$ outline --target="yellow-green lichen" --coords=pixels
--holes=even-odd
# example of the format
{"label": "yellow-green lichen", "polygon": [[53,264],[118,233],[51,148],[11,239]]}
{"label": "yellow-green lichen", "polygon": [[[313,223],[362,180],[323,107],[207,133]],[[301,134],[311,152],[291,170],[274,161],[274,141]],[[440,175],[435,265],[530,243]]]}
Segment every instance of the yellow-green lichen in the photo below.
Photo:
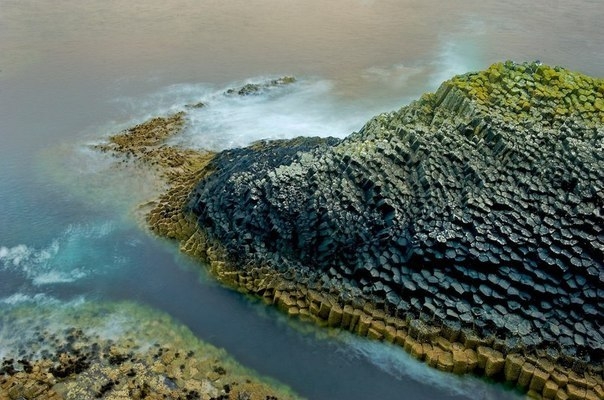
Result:
{"label": "yellow-green lichen", "polygon": [[553,123],[560,122],[571,116],[583,121],[588,125],[604,123],[604,79],[594,78],[558,67],[551,67],[537,63],[517,64],[510,62],[494,64],[484,71],[456,76],[448,82],[467,94],[479,110],[492,114],[496,112],[501,113],[503,118],[521,121],[540,115]]}

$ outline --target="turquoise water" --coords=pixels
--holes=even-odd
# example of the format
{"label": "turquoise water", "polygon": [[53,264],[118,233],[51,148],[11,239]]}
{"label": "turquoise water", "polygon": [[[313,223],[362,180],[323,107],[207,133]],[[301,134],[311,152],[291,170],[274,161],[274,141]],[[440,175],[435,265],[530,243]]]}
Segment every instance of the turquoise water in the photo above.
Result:
{"label": "turquoise water", "polygon": [[[75,302],[90,304],[129,300],[164,311],[189,327],[200,339],[224,348],[243,364],[283,382],[308,398],[509,399],[518,394],[478,379],[443,374],[411,359],[400,349],[291,321],[264,305],[219,286],[199,266],[177,252],[174,244],[150,236],[138,223],[137,205],[158,191],[144,171],[119,168],[112,159],[91,150],[89,145],[150,117],[186,109],[184,105],[204,101],[209,107],[189,111],[186,129],[173,143],[185,146],[218,150],[247,144],[258,139],[313,135],[342,137],[359,128],[372,115],[404,105],[453,74],[486,67],[492,62],[510,58],[520,61],[537,59],[599,76],[604,76],[603,27],[598,18],[604,11],[601,1],[538,1],[532,2],[460,1],[446,6],[436,1],[305,1],[218,2],[150,1],[138,6],[126,2],[32,1],[0,1],[0,309],[5,317],[17,306],[69,305]],[[298,83],[249,99],[223,97],[224,90],[250,81],[257,82],[285,74],[298,76]],[[28,333],[0,331],[1,354],[10,354],[16,339]]]}

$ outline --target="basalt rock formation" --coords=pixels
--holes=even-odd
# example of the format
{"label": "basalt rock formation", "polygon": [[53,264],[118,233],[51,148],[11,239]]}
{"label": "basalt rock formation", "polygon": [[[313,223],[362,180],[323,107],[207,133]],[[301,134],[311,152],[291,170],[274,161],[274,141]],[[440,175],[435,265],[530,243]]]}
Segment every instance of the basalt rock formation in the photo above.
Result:
{"label": "basalt rock formation", "polygon": [[182,249],[209,262],[213,273],[225,283],[263,297],[291,315],[346,329],[371,338],[397,343],[417,357],[442,370],[460,373],[473,372],[515,384],[537,398],[603,398],[604,314],[601,301],[604,297],[604,80],[534,63],[521,65],[508,62],[493,65],[485,71],[458,76],[442,84],[438,91],[394,112],[379,115],[344,140],[309,138],[264,142],[215,154],[200,171],[192,172],[165,195],[147,219],[155,232],[180,240]]}
{"label": "basalt rock formation", "polygon": [[377,116],[345,140],[296,139],[290,142],[268,142],[219,153],[210,164],[214,172],[198,184],[187,204],[201,228],[224,247],[226,262],[243,271],[264,267],[300,277],[300,283],[338,288],[340,308],[359,297],[396,316],[438,327],[454,341],[462,330],[470,330],[482,338],[497,341],[497,348],[506,354],[542,351],[548,358],[601,368],[604,349],[602,300],[604,293],[604,81],[537,64],[520,65],[499,63],[483,72],[458,76],[443,84],[439,90],[398,111]]}

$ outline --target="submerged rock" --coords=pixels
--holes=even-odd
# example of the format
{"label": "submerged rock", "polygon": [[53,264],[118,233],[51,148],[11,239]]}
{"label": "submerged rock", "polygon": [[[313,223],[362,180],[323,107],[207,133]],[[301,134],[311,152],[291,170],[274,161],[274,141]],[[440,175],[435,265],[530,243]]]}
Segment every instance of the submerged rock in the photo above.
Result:
{"label": "submerged rock", "polygon": [[283,77],[260,83],[247,83],[239,88],[232,88],[228,89],[225,93],[227,95],[236,95],[243,96],[256,95],[275,87],[292,84],[297,80],[291,76],[283,76]]}

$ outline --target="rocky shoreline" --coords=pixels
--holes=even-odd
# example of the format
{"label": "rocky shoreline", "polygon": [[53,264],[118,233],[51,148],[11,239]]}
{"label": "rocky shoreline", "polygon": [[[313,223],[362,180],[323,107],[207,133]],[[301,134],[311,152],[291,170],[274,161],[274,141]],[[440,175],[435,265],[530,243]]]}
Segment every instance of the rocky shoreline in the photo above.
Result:
{"label": "rocky shoreline", "polygon": [[[184,125],[184,113],[155,119],[114,137],[101,150],[120,153],[156,167],[170,187],[151,208],[146,219],[153,232],[179,241],[182,250],[207,262],[217,279],[237,289],[260,296],[292,316],[351,331],[370,338],[398,344],[414,356],[439,369],[460,374],[473,373],[516,386],[536,399],[603,399],[604,318],[601,304],[604,267],[604,187],[604,80],[534,63],[518,64],[507,62],[480,72],[458,76],[442,84],[440,89],[397,111],[378,116],[344,140],[308,138],[257,143],[247,148],[228,150],[214,155],[166,147],[164,140]],[[255,91],[232,91],[229,95],[253,95]]]}
{"label": "rocky shoreline", "polygon": [[284,387],[260,377],[239,365],[222,350],[201,342],[185,327],[177,324],[168,316],[128,302],[99,304],[93,303],[43,306],[19,306],[0,317],[3,341],[10,340],[3,335],[19,336],[18,346],[3,350],[0,368],[0,399],[91,399],[95,398],[116,399],[260,399],[292,399],[297,397]]}

